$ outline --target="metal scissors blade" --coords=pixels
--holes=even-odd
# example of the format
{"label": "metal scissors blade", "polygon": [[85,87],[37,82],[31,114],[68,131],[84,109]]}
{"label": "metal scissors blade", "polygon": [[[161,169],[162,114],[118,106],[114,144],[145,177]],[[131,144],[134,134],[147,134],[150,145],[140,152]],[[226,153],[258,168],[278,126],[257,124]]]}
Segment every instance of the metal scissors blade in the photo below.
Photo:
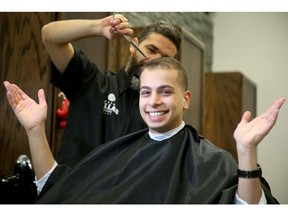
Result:
{"label": "metal scissors blade", "polygon": [[[131,38],[129,35],[123,35],[124,38],[133,46],[134,46],[134,49],[135,47],[137,51],[138,51],[147,59],[146,55],[144,53],[139,47]],[[113,25],[110,29],[110,32],[113,33],[118,33],[118,32],[114,26]],[[115,14],[113,12],[113,19],[116,19],[118,18],[115,18]],[[120,19],[122,21],[119,17],[118,19]]]}
{"label": "metal scissors blade", "polygon": [[127,35],[123,35],[124,38],[132,45],[147,59],[146,55],[144,53],[139,47],[136,43],[135,45],[135,43],[131,38],[131,37]]}

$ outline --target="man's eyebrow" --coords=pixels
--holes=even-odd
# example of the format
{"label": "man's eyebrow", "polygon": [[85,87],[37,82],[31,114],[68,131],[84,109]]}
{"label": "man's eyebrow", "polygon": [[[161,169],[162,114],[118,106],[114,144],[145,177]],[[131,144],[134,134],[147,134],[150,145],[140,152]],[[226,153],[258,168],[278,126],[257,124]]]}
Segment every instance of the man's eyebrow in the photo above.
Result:
{"label": "man's eyebrow", "polygon": [[141,85],[140,90],[143,89],[152,89],[150,87],[146,86],[142,86]]}
{"label": "man's eyebrow", "polygon": [[170,85],[163,85],[158,87],[161,89],[164,88],[170,88],[174,89],[174,87]]}
{"label": "man's eyebrow", "polygon": [[[169,88],[174,89],[174,87],[170,85],[163,85],[156,88],[158,89]],[[151,87],[147,86],[141,86],[140,89],[151,89]]]}

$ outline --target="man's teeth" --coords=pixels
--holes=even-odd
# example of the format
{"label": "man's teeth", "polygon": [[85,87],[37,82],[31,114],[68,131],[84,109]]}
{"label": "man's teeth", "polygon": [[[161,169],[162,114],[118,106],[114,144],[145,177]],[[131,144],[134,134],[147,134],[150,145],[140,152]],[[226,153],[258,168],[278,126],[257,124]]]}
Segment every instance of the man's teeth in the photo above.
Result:
{"label": "man's teeth", "polygon": [[150,112],[149,114],[152,116],[160,116],[165,114],[165,112]]}

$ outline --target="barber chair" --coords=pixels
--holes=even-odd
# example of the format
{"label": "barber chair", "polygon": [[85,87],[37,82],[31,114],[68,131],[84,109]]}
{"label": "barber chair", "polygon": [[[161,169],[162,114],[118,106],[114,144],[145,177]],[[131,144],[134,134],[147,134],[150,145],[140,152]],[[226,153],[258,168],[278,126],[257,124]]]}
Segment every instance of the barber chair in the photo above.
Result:
{"label": "barber chair", "polygon": [[35,176],[32,165],[29,159],[26,155],[20,155],[17,160],[14,169],[13,175],[5,176],[0,177],[0,203],[5,204],[30,204],[34,203],[37,195],[37,191],[36,186],[34,182],[35,180]]}

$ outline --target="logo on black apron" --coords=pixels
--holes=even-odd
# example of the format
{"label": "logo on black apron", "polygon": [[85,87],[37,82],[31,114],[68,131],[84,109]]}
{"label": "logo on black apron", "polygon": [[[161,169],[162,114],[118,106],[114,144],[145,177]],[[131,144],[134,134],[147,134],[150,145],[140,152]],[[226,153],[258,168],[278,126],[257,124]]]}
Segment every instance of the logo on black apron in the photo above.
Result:
{"label": "logo on black apron", "polygon": [[107,98],[107,100],[104,100],[103,113],[107,115],[111,115],[113,112],[117,115],[119,114],[119,110],[116,107],[116,103],[115,105],[116,98],[114,94],[112,93],[110,93]]}

